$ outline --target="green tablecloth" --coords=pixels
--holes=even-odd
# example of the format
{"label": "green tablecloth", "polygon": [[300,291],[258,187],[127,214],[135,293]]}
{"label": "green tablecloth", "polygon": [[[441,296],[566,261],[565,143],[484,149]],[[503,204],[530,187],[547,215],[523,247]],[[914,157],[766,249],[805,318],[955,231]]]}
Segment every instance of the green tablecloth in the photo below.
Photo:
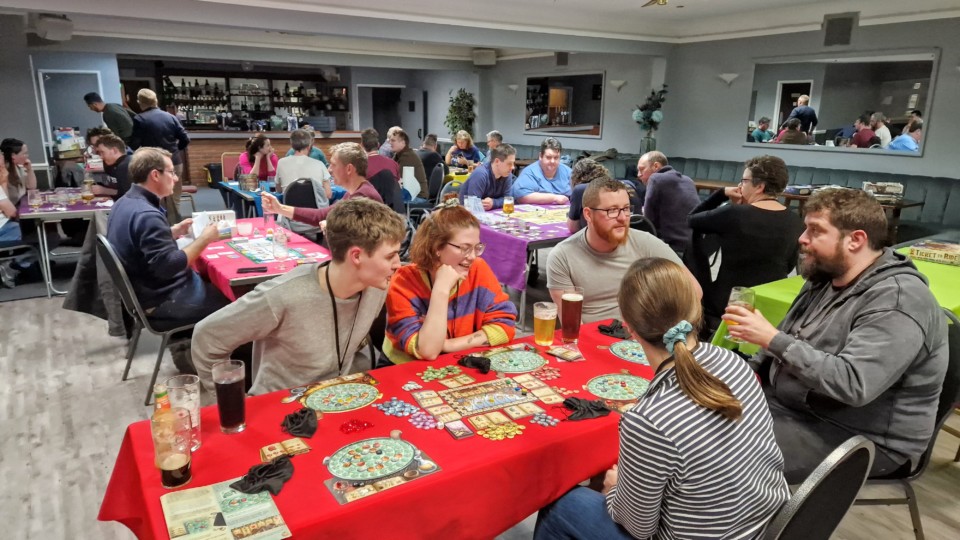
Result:
{"label": "green tablecloth", "polygon": [[[764,315],[767,320],[776,325],[784,318],[792,302],[805,282],[799,275],[781,280],[754,287],[756,294],[756,308]],[[921,273],[927,277],[931,291],[941,307],[945,308],[960,316],[960,267],[914,260],[913,262]],[[727,325],[723,322],[712,339],[712,344],[733,349],[739,345],[725,339]],[[745,354],[752,354],[758,351],[760,347],[750,344],[740,344],[738,349]],[[907,255],[909,248],[898,250]]]}

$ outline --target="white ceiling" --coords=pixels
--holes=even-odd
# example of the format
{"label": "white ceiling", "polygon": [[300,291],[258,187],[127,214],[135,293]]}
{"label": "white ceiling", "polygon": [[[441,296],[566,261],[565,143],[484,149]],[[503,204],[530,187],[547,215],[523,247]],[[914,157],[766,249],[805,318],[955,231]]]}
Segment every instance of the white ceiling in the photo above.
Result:
{"label": "white ceiling", "polygon": [[650,53],[651,44],[670,44],[817,30],[824,14],[858,11],[861,26],[902,21],[960,17],[960,0],[669,0],[668,6],[639,7],[647,0],[483,0],[472,2],[461,0],[291,0],[165,0],[161,2],[142,0],[0,0],[0,11],[66,13],[75,23],[75,35],[152,41],[173,40],[190,43],[339,52],[354,54],[468,61],[472,47],[496,48],[500,59],[521,57],[559,50],[577,52]]}

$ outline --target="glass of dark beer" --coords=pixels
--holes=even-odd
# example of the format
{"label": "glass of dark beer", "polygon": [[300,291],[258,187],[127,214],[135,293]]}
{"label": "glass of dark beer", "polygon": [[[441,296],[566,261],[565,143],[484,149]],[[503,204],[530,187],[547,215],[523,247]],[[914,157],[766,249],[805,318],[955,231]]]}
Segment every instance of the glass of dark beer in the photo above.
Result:
{"label": "glass of dark beer", "polygon": [[215,387],[221,431],[225,433],[239,433],[245,429],[245,373],[243,361],[229,360],[213,365],[212,374]]}
{"label": "glass of dark beer", "polygon": [[151,430],[155,451],[155,463],[161,474],[161,482],[164,488],[173,489],[186,485],[192,479],[191,464],[191,446],[192,442],[190,413],[185,408],[174,407],[169,409],[157,410],[151,420]]}
{"label": "glass of dark beer", "polygon": [[583,287],[565,287],[561,289],[558,289],[561,294],[560,316],[561,322],[561,336],[563,343],[578,343],[583,301]]}

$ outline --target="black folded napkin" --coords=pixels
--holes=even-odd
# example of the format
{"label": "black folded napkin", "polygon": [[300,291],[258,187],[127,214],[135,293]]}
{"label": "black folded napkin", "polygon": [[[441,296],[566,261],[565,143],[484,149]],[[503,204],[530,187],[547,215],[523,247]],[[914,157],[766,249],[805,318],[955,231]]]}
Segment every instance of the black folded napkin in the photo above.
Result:
{"label": "black folded napkin", "polygon": [[303,408],[293,413],[286,415],[281,425],[283,431],[295,436],[309,438],[313,436],[317,429],[317,416],[314,410],[307,408]]}
{"label": "black folded napkin", "polygon": [[486,374],[490,371],[491,359],[480,356],[471,355],[459,359],[458,364],[465,367],[478,369],[481,374]]}
{"label": "black folded napkin", "polygon": [[575,411],[566,419],[575,421],[578,420],[589,419],[601,417],[608,415],[610,411],[601,400],[594,400],[592,401],[580,398],[570,397],[563,400],[563,405],[568,409]]}
{"label": "black folded napkin", "polygon": [[599,325],[598,328],[601,334],[620,339],[630,339],[630,335],[626,328],[623,326],[622,322],[614,318],[609,325]]}
{"label": "black folded napkin", "polygon": [[259,464],[252,467],[245,476],[230,485],[231,489],[248,494],[258,493],[266,489],[274,496],[278,495],[286,481],[292,477],[294,470],[293,465],[289,456],[284,455],[276,458],[271,462]]}

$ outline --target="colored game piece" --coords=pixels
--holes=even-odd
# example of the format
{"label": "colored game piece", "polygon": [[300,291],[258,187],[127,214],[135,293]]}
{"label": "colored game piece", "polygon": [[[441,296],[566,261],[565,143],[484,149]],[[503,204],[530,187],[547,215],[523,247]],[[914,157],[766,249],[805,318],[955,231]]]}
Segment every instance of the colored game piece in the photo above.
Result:
{"label": "colored game piece", "polygon": [[544,427],[556,427],[560,420],[545,413],[542,412],[534,414],[531,418],[531,424],[535,424],[540,425]]}
{"label": "colored game piece", "polygon": [[359,420],[353,419],[343,423],[340,427],[340,429],[343,433],[348,434],[362,431],[371,427],[373,427],[373,424]]}
{"label": "colored game piece", "polygon": [[491,363],[491,369],[500,373],[521,373],[533,371],[546,364],[546,360],[534,351],[510,351],[497,354],[490,357]]}
{"label": "colored game piece", "polygon": [[389,416],[402,417],[410,416],[420,410],[417,406],[394,397],[391,398],[391,399],[382,403],[375,404],[374,407]]}
{"label": "colored game piece", "polygon": [[324,460],[329,472],[336,478],[347,481],[359,482],[375,480],[398,473],[409,467],[417,457],[419,452],[412,444],[401,439],[383,438],[372,438],[359,441],[343,447],[333,454],[328,460]]}
{"label": "colored game piece", "polygon": [[530,374],[544,382],[556,379],[560,377],[560,369],[552,366],[546,366],[546,365],[532,372]]}
{"label": "colored game piece", "polygon": [[424,372],[416,374],[425,382],[428,382],[441,379],[451,375],[458,375],[462,372],[458,365],[452,365],[441,368],[435,368],[429,365]]}
{"label": "colored game piece", "polygon": [[609,348],[610,352],[616,356],[624,360],[650,366],[641,345],[637,342],[632,340],[624,340],[612,344]]}
{"label": "colored game piece", "polygon": [[344,383],[314,390],[304,395],[303,403],[306,407],[323,412],[343,412],[361,408],[372,403],[381,396],[378,390],[372,385],[360,383]]}
{"label": "colored game piece", "polygon": [[423,411],[417,411],[408,418],[409,422],[419,429],[437,429],[443,427],[443,423],[436,420],[433,415]]}
{"label": "colored game piece", "polygon": [[401,388],[406,391],[410,391],[419,390],[423,388],[421,385],[414,381],[408,381],[410,382],[405,383]]}
{"label": "colored game piece", "polygon": [[514,422],[506,422],[476,431],[479,435],[490,440],[497,440],[510,439],[522,434],[526,426],[518,424]]}
{"label": "colored game piece", "polygon": [[599,376],[590,380],[584,388],[588,391],[600,398],[618,401],[630,401],[635,400],[642,396],[650,384],[647,380],[636,376],[625,374],[609,374]]}

